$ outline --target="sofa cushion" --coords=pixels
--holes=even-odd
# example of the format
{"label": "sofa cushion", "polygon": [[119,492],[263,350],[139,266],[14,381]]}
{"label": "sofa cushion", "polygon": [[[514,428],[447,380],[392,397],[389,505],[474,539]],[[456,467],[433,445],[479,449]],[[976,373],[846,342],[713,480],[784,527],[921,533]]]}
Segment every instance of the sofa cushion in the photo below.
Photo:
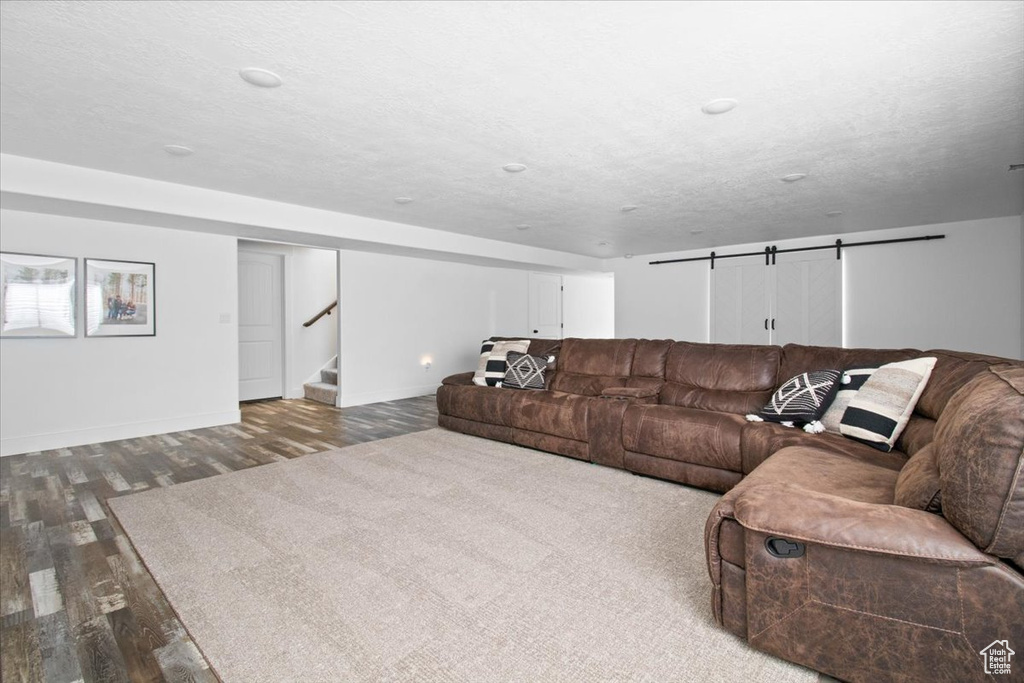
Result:
{"label": "sofa cushion", "polygon": [[794,344],[788,344],[783,347],[780,373],[782,377],[790,377],[800,373],[822,368],[831,368],[846,369],[856,367],[877,367],[885,364],[922,356],[922,352],[915,349],[865,349],[861,348],[849,349],[837,347],[823,347]]}
{"label": "sofa cushion", "polygon": [[916,412],[936,421],[951,397],[972,378],[981,373],[987,371],[990,366],[1004,363],[1006,359],[964,352],[937,350],[919,354],[938,358],[935,367],[917,405]]}
{"label": "sofa cushion", "polygon": [[835,495],[854,501],[892,505],[899,472],[849,455],[836,452],[828,448],[801,446],[786,447],[775,453],[750,474],[727,496],[736,497],[740,492],[764,484],[785,484],[811,491]]}
{"label": "sofa cushion", "polygon": [[987,553],[1014,560],[1020,566],[1024,566],[1024,363],[1007,363],[975,376],[949,400],[936,425],[934,442],[937,453],[942,491],[943,515],[966,536]]}
{"label": "sofa cushion", "polygon": [[898,505],[935,513],[941,513],[941,486],[935,449],[931,444],[911,457],[900,472],[896,485],[894,503]]}
{"label": "sofa cushion", "polygon": [[587,427],[588,407],[591,400],[597,400],[583,396],[548,390],[550,391],[506,392],[516,396],[511,413],[511,423],[513,427],[538,433],[579,441],[587,441]]}
{"label": "sofa cushion", "polygon": [[570,338],[562,341],[558,362],[559,371],[568,373],[599,376],[629,376],[637,340],[633,339],[582,339]]}
{"label": "sofa cushion", "polygon": [[511,426],[510,418],[513,398],[521,393],[494,387],[484,387],[473,385],[443,385],[437,392],[438,413],[468,420],[504,426]]}
{"label": "sofa cushion", "polygon": [[905,427],[928,381],[936,361],[934,357],[907,360],[884,365],[871,375],[853,398],[843,415],[840,425],[840,431],[843,435],[858,439],[886,452],[891,450]]}
{"label": "sofa cushion", "polygon": [[660,402],[667,405],[733,413],[741,415],[758,411],[776,388],[781,351],[779,347],[676,342],[670,349],[666,362],[665,385],[661,391]]}
{"label": "sofa cushion", "polygon": [[741,415],[666,405],[634,405],[629,407],[624,415],[622,431],[624,447],[628,451],[737,472],[741,471],[740,450],[740,431],[747,423]]}
{"label": "sofa cushion", "polygon": [[800,429],[788,428],[772,423],[747,423],[741,433],[741,456],[743,467],[742,471],[746,473],[751,472],[776,452],[792,446],[799,446],[822,449],[845,455],[850,458],[897,472],[901,469],[906,461],[906,457],[902,452],[894,450],[888,453],[884,453],[867,445],[840,435],[831,433],[809,434]]}

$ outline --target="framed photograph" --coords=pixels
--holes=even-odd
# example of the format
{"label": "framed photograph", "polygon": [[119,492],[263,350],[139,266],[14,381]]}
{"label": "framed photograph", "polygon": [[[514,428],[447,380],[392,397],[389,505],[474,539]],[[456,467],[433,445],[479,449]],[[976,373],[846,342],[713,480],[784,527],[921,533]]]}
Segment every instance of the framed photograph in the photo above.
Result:
{"label": "framed photograph", "polygon": [[69,257],[0,252],[0,338],[36,338],[43,337],[72,338],[76,336],[76,293],[77,259]]}
{"label": "framed photograph", "polygon": [[135,336],[155,336],[155,263],[94,259],[86,258],[85,263],[85,336],[90,337]]}

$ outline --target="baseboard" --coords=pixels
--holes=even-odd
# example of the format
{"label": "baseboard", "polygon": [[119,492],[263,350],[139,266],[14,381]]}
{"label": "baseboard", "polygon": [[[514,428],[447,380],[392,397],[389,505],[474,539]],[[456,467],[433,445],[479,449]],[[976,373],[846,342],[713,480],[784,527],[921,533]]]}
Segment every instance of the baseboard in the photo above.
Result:
{"label": "baseboard", "polygon": [[436,383],[431,384],[377,391],[352,394],[347,394],[342,386],[340,407],[348,407],[380,402],[397,400],[427,395],[435,393],[440,384]]}
{"label": "baseboard", "polygon": [[68,431],[0,439],[0,456],[4,456],[134,438],[241,422],[240,410],[185,416],[158,420],[107,426]]}

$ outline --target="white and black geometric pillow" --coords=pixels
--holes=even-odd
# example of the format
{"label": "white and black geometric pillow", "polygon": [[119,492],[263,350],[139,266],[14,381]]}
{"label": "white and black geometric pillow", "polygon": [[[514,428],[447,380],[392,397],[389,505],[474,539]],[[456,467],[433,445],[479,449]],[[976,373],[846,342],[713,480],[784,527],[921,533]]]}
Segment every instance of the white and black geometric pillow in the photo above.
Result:
{"label": "white and black geometric pillow", "polygon": [[837,434],[841,434],[840,427],[841,421],[846,410],[851,401],[870,376],[876,371],[877,367],[866,367],[864,368],[851,368],[844,371],[840,387],[834,398],[832,403],[820,419],[825,431]]}
{"label": "white and black geometric pillow", "polygon": [[507,369],[501,386],[505,388],[543,390],[545,386],[544,372],[547,364],[546,358],[510,351],[507,355]]}
{"label": "white and black geometric pillow", "polygon": [[530,340],[495,341],[486,340],[482,343],[480,360],[473,378],[473,383],[482,386],[497,386],[503,381],[507,367],[507,355],[509,351],[524,353],[528,351]]}
{"label": "white and black geometric pillow", "polygon": [[831,403],[840,383],[842,372],[838,370],[827,369],[800,374],[790,379],[781,386],[757,415],[761,420],[796,426],[801,426],[818,420]]}
{"label": "white and black geometric pillow", "polygon": [[876,370],[851,400],[841,420],[840,430],[843,435],[863,442],[885,452],[891,451],[908,422],[929,378],[936,361],[933,356],[886,364]]}

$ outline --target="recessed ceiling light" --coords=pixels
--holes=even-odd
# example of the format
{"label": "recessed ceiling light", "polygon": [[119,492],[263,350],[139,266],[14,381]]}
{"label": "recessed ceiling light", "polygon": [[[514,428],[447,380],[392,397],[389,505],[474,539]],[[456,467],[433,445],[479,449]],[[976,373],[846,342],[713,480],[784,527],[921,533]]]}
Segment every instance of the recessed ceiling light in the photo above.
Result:
{"label": "recessed ceiling light", "polygon": [[398,204],[407,204],[415,201],[409,197],[401,196],[394,198],[394,202]]}
{"label": "recessed ceiling light", "polygon": [[194,150],[188,147],[180,145],[165,145],[163,149],[170,155],[181,157],[188,156],[194,153]]}
{"label": "recessed ceiling light", "polygon": [[834,218],[844,214],[844,212],[839,210],[835,210],[831,211],[827,211],[825,215],[830,218]]}
{"label": "recessed ceiling light", "polygon": [[532,227],[528,224],[520,224],[516,226],[517,231],[518,230],[523,231],[530,229]]}
{"label": "recessed ceiling light", "polygon": [[244,68],[239,71],[240,77],[247,82],[258,87],[269,88],[274,88],[282,85],[282,79],[276,74],[268,70],[257,68]]}
{"label": "recessed ceiling light", "polygon": [[736,107],[738,103],[735,99],[723,98],[713,100],[707,103],[701,108],[704,113],[711,115],[723,114],[730,111]]}
{"label": "recessed ceiling light", "polygon": [[518,173],[526,170],[527,168],[524,164],[518,163],[509,163],[502,167],[506,172],[513,173]]}
{"label": "recessed ceiling light", "polygon": [[639,207],[635,205],[625,205],[620,208],[620,211],[626,213],[631,212],[637,209]]}
{"label": "recessed ceiling light", "polygon": [[787,183],[793,183],[806,178],[808,174],[804,173],[794,173],[782,177],[780,180]]}
{"label": "recessed ceiling light", "polygon": [[696,230],[691,230],[690,233],[692,235],[698,235],[703,233],[705,231],[702,229],[694,229]]}
{"label": "recessed ceiling light", "polygon": [[624,258],[627,259],[631,259],[633,256],[633,254],[631,253],[626,253],[628,254],[624,254]]}

